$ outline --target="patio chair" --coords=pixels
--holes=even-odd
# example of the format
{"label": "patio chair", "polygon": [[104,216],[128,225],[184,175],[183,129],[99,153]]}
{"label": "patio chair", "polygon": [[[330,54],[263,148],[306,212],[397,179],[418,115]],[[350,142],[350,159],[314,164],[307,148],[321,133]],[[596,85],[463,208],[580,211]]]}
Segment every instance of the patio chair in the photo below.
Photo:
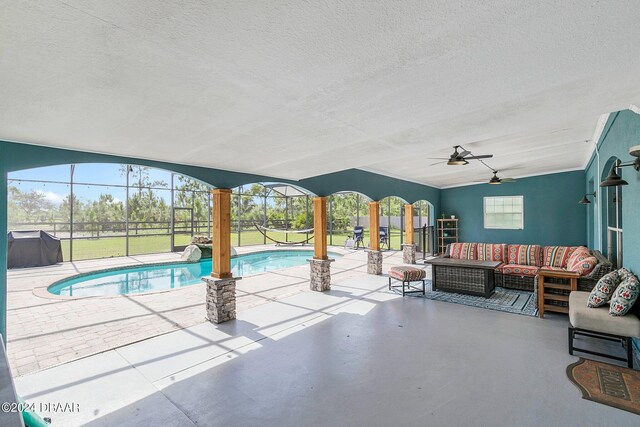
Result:
{"label": "patio chair", "polygon": [[354,242],[354,245],[355,249],[359,249],[360,245],[364,248],[364,227],[360,226],[355,226],[353,232],[352,238]]}
{"label": "patio chair", "polygon": [[381,248],[386,245],[386,247],[389,251],[390,247],[390,243],[389,228],[387,227],[381,227],[383,226],[379,227],[379,234],[380,244]]}

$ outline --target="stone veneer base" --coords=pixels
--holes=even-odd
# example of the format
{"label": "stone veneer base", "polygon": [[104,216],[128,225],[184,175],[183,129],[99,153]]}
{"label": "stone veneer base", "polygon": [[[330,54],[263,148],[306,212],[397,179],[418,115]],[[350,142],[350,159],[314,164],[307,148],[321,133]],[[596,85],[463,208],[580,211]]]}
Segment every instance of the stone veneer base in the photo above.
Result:
{"label": "stone veneer base", "polygon": [[332,259],[323,260],[313,259],[309,259],[310,267],[310,290],[322,292],[330,289],[331,282],[330,269],[330,264],[336,260]]}
{"label": "stone veneer base", "polygon": [[382,274],[382,265],[383,255],[381,251],[376,251],[370,250],[368,252],[367,273],[370,274],[378,275]]}
{"label": "stone veneer base", "polygon": [[416,262],[416,252],[417,248],[415,244],[404,244],[402,245],[403,257],[403,263],[408,264],[415,264]]}
{"label": "stone veneer base", "polygon": [[221,323],[236,319],[236,281],[241,279],[240,277],[220,279],[212,277],[203,277],[202,280],[207,284],[206,299],[206,316],[209,321],[215,323]]}

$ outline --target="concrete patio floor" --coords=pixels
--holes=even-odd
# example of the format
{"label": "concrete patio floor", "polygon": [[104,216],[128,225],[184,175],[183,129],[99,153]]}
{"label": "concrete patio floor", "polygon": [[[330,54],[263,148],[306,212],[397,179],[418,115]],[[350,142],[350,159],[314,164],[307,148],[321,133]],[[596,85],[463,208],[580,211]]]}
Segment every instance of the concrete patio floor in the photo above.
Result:
{"label": "concrete patio floor", "polygon": [[[637,415],[582,399],[579,391],[565,376],[565,367],[578,359],[566,351],[566,316],[550,315],[541,319],[413,297],[402,297],[387,290],[387,277],[367,275],[364,271],[364,253],[345,256],[334,271],[331,290],[324,293],[302,292],[238,312],[238,320],[218,325],[203,323],[15,379],[17,390],[28,402],[78,403],[78,413],[45,413],[57,425],[135,426],[144,425],[182,426],[275,425],[423,425],[444,426],[637,425]],[[388,253],[384,270],[401,260],[399,254]]]}
{"label": "concrete patio floor", "polygon": [[[148,263],[179,261],[178,253],[159,254],[62,263],[55,266],[12,270],[8,271],[8,341],[7,350],[13,374],[20,376],[169,332],[205,322],[205,283],[174,290],[135,295],[62,299],[46,292],[46,287],[58,280],[81,273],[115,267],[140,265]],[[237,285],[237,303],[239,311],[308,290],[309,269],[308,264],[243,278]],[[349,275],[351,267],[365,271],[362,255],[352,256],[341,248],[331,247],[331,251],[348,254],[332,265],[334,274]],[[279,248],[270,245],[237,248],[238,254]]]}

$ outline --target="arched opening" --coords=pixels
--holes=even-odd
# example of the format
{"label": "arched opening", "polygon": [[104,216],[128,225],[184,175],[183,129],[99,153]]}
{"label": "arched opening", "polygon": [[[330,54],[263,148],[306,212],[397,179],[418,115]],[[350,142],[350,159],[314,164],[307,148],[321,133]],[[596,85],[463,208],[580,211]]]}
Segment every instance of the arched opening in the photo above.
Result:
{"label": "arched opening", "polygon": [[327,244],[334,246],[345,246],[347,239],[353,238],[354,227],[362,225],[365,229],[365,240],[368,240],[369,210],[369,203],[371,199],[361,193],[350,191],[343,191],[330,195],[328,202],[327,225]]}
{"label": "arched opening", "polygon": [[295,244],[309,240],[312,236],[313,218],[312,193],[303,188],[289,184],[271,182],[247,184],[232,189],[231,208],[231,222],[232,246],[242,246],[272,244],[276,242]]}
{"label": "arched opening", "polygon": [[131,164],[100,163],[96,164],[77,164],[53,166],[11,172],[8,177],[8,220],[9,230],[43,230],[61,239],[64,260],[69,261],[168,252],[182,250],[190,241],[193,235],[210,233],[211,199],[210,194],[211,186],[193,178],[161,169]]}
{"label": "arched opening", "polygon": [[[608,258],[616,268],[623,265],[623,260],[622,258],[623,250],[622,246],[623,242],[622,235],[623,231],[622,212],[623,193],[622,186],[610,186],[602,188],[602,195],[603,201],[601,209],[602,215],[602,238],[605,243],[605,253]],[[601,175],[601,181],[605,180],[613,168],[622,162],[616,157],[611,157],[606,163]],[[623,168],[615,169],[619,175],[623,178]]]}
{"label": "arched opening", "polygon": [[434,209],[432,204],[426,200],[419,200],[413,203],[414,219],[414,241],[417,246],[417,253],[424,259],[426,256],[434,253],[434,241],[435,237],[434,224]]}
{"label": "arched opening", "polygon": [[386,233],[388,234],[386,248],[392,250],[400,250],[404,240],[405,225],[404,216],[404,205],[408,203],[402,198],[395,196],[388,196],[380,201],[380,206],[381,210],[380,215],[380,219],[381,237]]}

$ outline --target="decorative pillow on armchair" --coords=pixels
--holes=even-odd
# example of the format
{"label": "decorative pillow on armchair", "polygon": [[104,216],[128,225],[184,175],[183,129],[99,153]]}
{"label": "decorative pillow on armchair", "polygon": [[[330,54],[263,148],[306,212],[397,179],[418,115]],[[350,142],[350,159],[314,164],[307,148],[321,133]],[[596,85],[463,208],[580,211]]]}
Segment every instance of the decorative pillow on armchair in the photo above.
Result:
{"label": "decorative pillow on armchair", "polygon": [[612,271],[601,278],[594,287],[589,296],[587,306],[593,308],[602,306],[609,302],[613,294],[620,282],[618,271]]}
{"label": "decorative pillow on armchair", "polygon": [[609,314],[616,316],[623,316],[628,313],[635,303],[640,293],[640,283],[636,277],[631,274],[618,285],[611,299]]}

